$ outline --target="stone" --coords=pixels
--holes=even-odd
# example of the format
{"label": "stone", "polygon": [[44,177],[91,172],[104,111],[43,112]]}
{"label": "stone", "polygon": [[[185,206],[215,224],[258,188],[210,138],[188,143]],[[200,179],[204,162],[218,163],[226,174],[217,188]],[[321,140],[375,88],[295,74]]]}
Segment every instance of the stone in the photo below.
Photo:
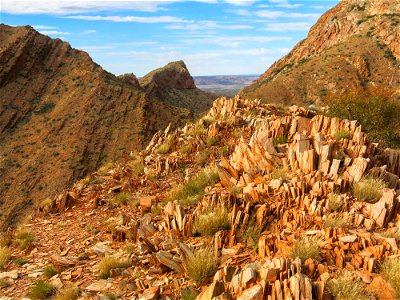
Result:
{"label": "stone", "polygon": [[242,273],[242,287],[246,287],[251,283],[255,282],[257,279],[257,273],[254,269],[250,268],[246,268]]}
{"label": "stone", "polygon": [[147,196],[140,198],[140,206],[144,212],[148,212],[150,211],[152,207],[153,197]]}
{"label": "stone", "polygon": [[95,281],[85,288],[86,291],[91,292],[102,292],[112,288],[112,280],[108,279],[109,280],[103,280]]}
{"label": "stone", "polygon": [[13,279],[17,279],[19,274],[18,271],[19,270],[12,270],[12,271],[0,273],[0,279],[10,278]]}
{"label": "stone", "polygon": [[171,256],[168,252],[164,251],[159,251],[156,255],[157,258],[160,263],[177,272],[178,273],[184,273],[184,269],[182,265],[169,258]]}
{"label": "stone", "polygon": [[357,236],[353,235],[347,235],[349,236],[344,236],[339,238],[339,242],[340,241],[344,243],[352,243],[356,241],[357,241]]}
{"label": "stone", "polygon": [[263,295],[263,289],[261,286],[257,285],[243,291],[241,295],[236,299],[238,300],[261,300]]}
{"label": "stone", "polygon": [[207,300],[212,299],[222,294],[225,290],[224,285],[222,281],[214,281],[204,292],[199,295],[197,299],[200,300]]}
{"label": "stone", "polygon": [[159,299],[160,289],[160,287],[158,286],[154,286],[144,291],[142,295],[138,298],[141,300],[155,300]]}

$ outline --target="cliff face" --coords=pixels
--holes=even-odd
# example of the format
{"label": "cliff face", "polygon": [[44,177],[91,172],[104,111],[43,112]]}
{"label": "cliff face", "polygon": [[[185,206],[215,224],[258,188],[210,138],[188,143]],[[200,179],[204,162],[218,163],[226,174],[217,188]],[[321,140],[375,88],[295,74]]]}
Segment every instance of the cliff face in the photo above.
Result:
{"label": "cliff face", "polygon": [[291,52],[273,65],[253,84],[241,91],[242,95],[261,98],[267,101],[290,103],[296,103],[315,102],[323,99],[328,92],[340,93],[350,89],[365,89],[380,86],[387,88],[395,94],[400,95],[399,82],[393,78],[399,78],[400,40],[400,2],[391,0],[375,0],[367,1],[343,0],[336,6],[323,15],[311,29],[306,39],[297,44]]}
{"label": "cliff face", "polygon": [[126,76],[120,79],[105,71],[91,60],[87,53],[73,49],[67,43],[44,36],[29,27],[11,27],[0,24],[0,145],[0,201],[1,221],[11,221],[26,208],[64,188],[77,179],[96,169],[106,161],[114,160],[133,149],[140,149],[156,131],[164,128],[171,122],[175,125],[180,125],[193,116],[190,110],[169,105],[166,101],[154,98],[137,84],[134,75]]}

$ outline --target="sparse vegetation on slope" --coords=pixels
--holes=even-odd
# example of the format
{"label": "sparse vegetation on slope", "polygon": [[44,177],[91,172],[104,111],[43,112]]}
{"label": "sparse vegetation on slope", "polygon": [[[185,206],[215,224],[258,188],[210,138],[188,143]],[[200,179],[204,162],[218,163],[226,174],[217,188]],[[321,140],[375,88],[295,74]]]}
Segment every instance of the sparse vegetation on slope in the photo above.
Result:
{"label": "sparse vegetation on slope", "polygon": [[189,278],[198,283],[202,282],[204,280],[209,277],[214,275],[217,270],[217,266],[218,260],[217,256],[211,248],[202,248],[204,249],[199,249],[194,252],[193,255],[189,256],[185,262],[186,273]]}
{"label": "sparse vegetation on slope", "polygon": [[199,216],[195,221],[193,227],[193,232],[196,234],[213,236],[218,230],[226,230],[230,228],[230,221],[229,216],[227,212],[224,208],[214,208],[213,210],[207,211]]}
{"label": "sparse vegetation on slope", "polygon": [[305,238],[302,238],[294,243],[290,249],[289,253],[290,257],[294,259],[298,257],[303,261],[303,262],[309,258],[317,260],[321,259],[320,254],[320,249],[317,242],[316,241],[312,241]]}
{"label": "sparse vegetation on slope", "polygon": [[387,258],[381,267],[381,272],[384,278],[391,286],[397,298],[400,298],[400,258],[396,257],[397,258]]}
{"label": "sparse vegetation on slope", "polygon": [[378,178],[368,177],[364,177],[366,178],[363,178],[358,182],[354,184],[353,189],[353,196],[357,198],[358,200],[372,203],[378,200],[382,196],[383,190],[383,189],[387,187],[387,185],[382,179]]}
{"label": "sparse vegetation on slope", "polygon": [[373,299],[366,291],[366,287],[361,280],[350,273],[346,272],[340,275],[339,275],[337,279],[333,279],[328,282],[328,288],[331,293],[335,299],[340,300],[360,300]]}

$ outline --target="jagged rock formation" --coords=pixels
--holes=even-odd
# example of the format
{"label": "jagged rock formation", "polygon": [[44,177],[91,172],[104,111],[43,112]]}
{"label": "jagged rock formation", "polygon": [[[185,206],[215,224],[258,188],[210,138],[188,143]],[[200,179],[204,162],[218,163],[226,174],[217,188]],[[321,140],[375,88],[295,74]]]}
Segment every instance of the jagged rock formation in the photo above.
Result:
{"label": "jagged rock formation", "polygon": [[[71,48],[68,43],[42,35],[30,27],[12,27],[0,24],[0,145],[0,207],[1,213],[0,224],[4,221],[16,220],[15,216],[33,204],[33,200],[39,201],[61,190],[79,178],[97,169],[103,164],[135,149],[139,149],[148,142],[154,133],[172,122],[173,126],[182,125],[193,118],[192,100],[196,112],[199,112],[199,103],[202,99],[190,98],[184,108],[170,105],[171,101],[161,97],[155,98],[140,87],[137,79],[133,74],[117,77],[105,71],[91,60],[87,53]],[[191,86],[181,86],[180,94],[184,95],[190,89],[189,95],[193,96]],[[165,78],[160,76],[156,84],[161,85]],[[168,75],[173,77],[174,69]],[[154,87],[155,94],[158,87]]]}
{"label": "jagged rock formation", "polygon": [[343,0],[322,16],[311,29],[306,39],[297,44],[290,53],[275,63],[253,84],[243,89],[240,94],[252,98],[259,98],[269,102],[289,104],[294,103],[314,103],[324,99],[329,93],[338,94],[347,91],[374,88],[383,88],[400,97],[400,82],[395,79],[400,77],[400,51],[400,1],[384,0],[368,0],[364,1],[352,0]]}
{"label": "jagged rock formation", "polygon": [[[44,264],[51,263],[63,271],[49,281],[56,285],[77,284],[84,299],[112,292],[123,298],[143,299],[180,298],[183,290],[200,299],[330,299],[329,281],[345,269],[351,274],[351,285],[363,281],[367,290],[380,299],[395,299],[389,284],[379,275],[379,264],[391,256],[399,255],[400,237],[400,152],[392,150],[381,150],[368,139],[357,122],[318,115],[310,111],[293,107],[287,113],[259,101],[221,98],[215,101],[209,113],[195,124],[189,124],[178,130],[166,129],[155,134],[147,147],[132,160],[99,171],[52,199],[28,223],[37,240],[29,249],[37,249],[28,253],[29,267],[8,265],[3,275],[11,285],[1,290],[6,296],[21,297],[31,283],[33,275],[40,277]],[[187,262],[201,249],[209,247],[217,254],[216,271],[207,274],[208,279],[196,283],[188,277]],[[366,174],[384,179],[387,186],[374,202],[364,202],[353,195],[352,189]],[[211,235],[196,235],[196,222],[206,215],[209,223],[217,210],[226,210],[228,226],[216,229]],[[109,280],[100,279],[97,267],[105,254],[120,259],[129,258],[129,265],[111,268]],[[195,188],[193,179],[202,169],[201,165],[216,169],[220,178],[192,194]],[[300,239],[317,246],[319,254],[311,258],[301,260],[290,252]],[[177,185],[190,182],[190,188],[183,193],[176,193]],[[122,195],[129,197],[127,207],[116,201]],[[21,255],[21,251],[12,246],[14,255]],[[345,136],[338,139],[337,132],[346,132]]]}
{"label": "jagged rock formation", "polygon": [[208,110],[211,106],[214,96],[213,94],[204,92],[196,88],[194,80],[187,69],[183,61],[175,61],[177,62],[172,62],[161,68],[154,70],[139,80],[140,84],[145,91],[153,97],[165,102],[171,105],[194,110],[196,112],[202,112]]}

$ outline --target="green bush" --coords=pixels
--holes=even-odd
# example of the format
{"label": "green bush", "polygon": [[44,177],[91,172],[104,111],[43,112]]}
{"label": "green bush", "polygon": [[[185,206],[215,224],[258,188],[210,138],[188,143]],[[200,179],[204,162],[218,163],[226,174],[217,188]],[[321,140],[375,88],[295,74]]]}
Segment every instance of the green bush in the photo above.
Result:
{"label": "green bush", "polygon": [[11,256],[11,252],[8,247],[0,247],[0,269],[4,267],[9,260]]}
{"label": "green bush", "polygon": [[395,294],[397,300],[398,299],[400,298],[400,258],[396,257],[398,258],[385,259],[387,260],[382,264],[381,269],[381,273],[384,278],[391,286]]}
{"label": "green bush", "polygon": [[310,241],[304,238],[300,240],[295,242],[291,248],[289,252],[289,256],[294,259],[298,257],[303,261],[303,262],[309,258],[315,259],[316,260],[320,260],[320,250],[318,244],[314,241]]}
{"label": "green bush", "polygon": [[130,193],[122,192],[118,194],[113,198],[113,202],[119,205],[127,205],[128,202],[131,197],[131,195]]}
{"label": "green bush", "polygon": [[359,200],[365,202],[372,203],[378,200],[382,196],[383,190],[383,189],[387,187],[387,185],[382,179],[378,178],[368,177],[364,177],[358,182],[353,185],[353,196],[357,198]]}
{"label": "green bush", "polygon": [[224,208],[217,208],[206,212],[198,216],[195,220],[193,227],[193,232],[202,235],[210,235],[210,236],[214,235],[217,231],[221,230],[225,230],[230,228],[230,221],[229,216],[227,212]]}
{"label": "green bush", "polygon": [[15,235],[16,241],[17,246],[22,250],[26,249],[27,247],[33,243],[35,239],[31,232],[30,232],[26,230],[18,230]]}
{"label": "green bush", "polygon": [[46,299],[55,294],[56,290],[56,288],[52,285],[46,282],[42,281],[39,281],[35,283],[35,284],[31,289],[29,293],[29,296],[33,299]]}
{"label": "green bush", "polygon": [[129,261],[126,259],[118,258],[111,256],[106,256],[99,262],[98,266],[99,274],[100,278],[105,279],[109,277],[110,277],[110,272],[112,269],[119,268],[125,268],[129,266]]}
{"label": "green bush", "polygon": [[350,139],[352,136],[350,132],[346,130],[342,130],[338,131],[333,134],[333,138],[338,141],[342,139]]}
{"label": "green bush", "polygon": [[328,111],[328,115],[347,119],[357,120],[361,124],[364,131],[367,132],[372,141],[381,143],[385,147],[389,147],[396,148],[400,147],[400,119],[398,116],[400,109],[400,102],[384,91],[371,91],[369,92],[360,91],[356,92],[351,92],[345,95],[339,96],[328,96],[327,103],[329,107]]}
{"label": "green bush", "polygon": [[332,279],[328,281],[328,291],[333,295],[335,300],[362,300],[371,299],[370,295],[366,291],[366,287],[364,283],[358,278],[354,278],[350,272],[346,272],[340,275],[339,275],[337,279]]}
{"label": "green bush", "polygon": [[193,255],[188,257],[184,263],[185,268],[187,276],[196,282],[200,283],[205,279],[209,277],[214,275],[217,270],[218,264],[218,259],[216,255],[211,248],[203,248],[205,249],[200,249],[196,251]]}

